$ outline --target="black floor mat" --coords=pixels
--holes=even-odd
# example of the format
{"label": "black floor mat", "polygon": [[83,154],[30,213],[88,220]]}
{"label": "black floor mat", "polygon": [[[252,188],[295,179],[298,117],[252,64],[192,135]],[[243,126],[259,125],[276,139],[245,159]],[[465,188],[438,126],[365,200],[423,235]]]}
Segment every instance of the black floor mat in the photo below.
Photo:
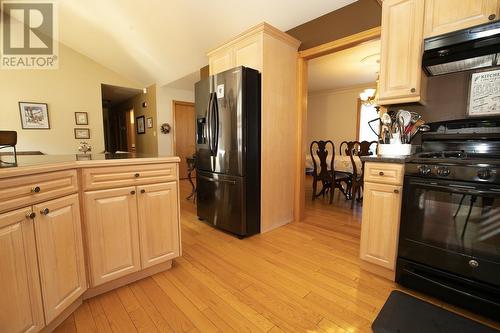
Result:
{"label": "black floor mat", "polygon": [[466,318],[424,301],[404,293],[396,290],[392,292],[371,327],[375,333],[481,333],[498,333],[499,331]]}

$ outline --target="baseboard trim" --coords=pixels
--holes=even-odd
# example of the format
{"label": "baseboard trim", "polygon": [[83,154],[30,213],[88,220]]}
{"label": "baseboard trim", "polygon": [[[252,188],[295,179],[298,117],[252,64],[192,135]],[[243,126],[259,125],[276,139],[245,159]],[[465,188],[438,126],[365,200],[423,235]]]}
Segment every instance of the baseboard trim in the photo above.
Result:
{"label": "baseboard trim", "polygon": [[388,269],[384,267],[379,266],[363,260],[361,260],[361,264],[360,265],[361,269],[365,270],[374,274],[390,280],[395,282],[395,271],[393,270]]}
{"label": "baseboard trim", "polygon": [[44,333],[52,332],[70,316],[82,303],[82,297],[80,297],[76,300],[69,306],[60,314],[39,332]]}
{"label": "baseboard trim", "polygon": [[165,262],[128,275],[117,279],[89,289],[83,294],[83,299],[85,300],[118,288],[131,283],[158,273],[167,270],[171,268],[172,264],[172,260],[170,260]]}

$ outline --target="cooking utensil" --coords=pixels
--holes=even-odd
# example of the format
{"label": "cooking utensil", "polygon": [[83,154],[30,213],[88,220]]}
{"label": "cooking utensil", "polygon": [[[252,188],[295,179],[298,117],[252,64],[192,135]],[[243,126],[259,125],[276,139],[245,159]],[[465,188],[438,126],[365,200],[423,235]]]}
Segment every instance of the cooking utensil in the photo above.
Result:
{"label": "cooking utensil", "polygon": [[408,126],[410,124],[412,117],[411,113],[409,111],[400,109],[397,114],[398,120],[401,118],[403,119],[403,123],[404,127]]}
{"label": "cooking utensil", "polygon": [[[392,124],[393,124],[391,116],[387,113],[384,113],[381,117],[381,121],[384,126],[386,126],[387,129],[389,133],[391,138],[392,138]],[[385,139],[385,136],[384,137]]]}

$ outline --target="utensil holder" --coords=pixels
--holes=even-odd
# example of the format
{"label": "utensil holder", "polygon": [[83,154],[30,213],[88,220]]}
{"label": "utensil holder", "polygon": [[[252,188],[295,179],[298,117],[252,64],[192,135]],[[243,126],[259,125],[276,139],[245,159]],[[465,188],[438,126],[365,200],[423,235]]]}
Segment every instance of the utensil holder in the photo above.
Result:
{"label": "utensil holder", "polygon": [[412,145],[410,144],[405,144],[396,143],[392,144],[379,144],[378,147],[378,155],[383,156],[406,156],[411,155]]}

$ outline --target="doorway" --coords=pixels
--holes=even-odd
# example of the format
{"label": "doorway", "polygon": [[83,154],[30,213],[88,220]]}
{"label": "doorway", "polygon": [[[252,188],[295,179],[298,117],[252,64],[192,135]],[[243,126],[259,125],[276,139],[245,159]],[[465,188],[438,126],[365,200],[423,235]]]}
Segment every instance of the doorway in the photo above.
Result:
{"label": "doorway", "polygon": [[[188,169],[187,158],[192,156],[196,153],[195,140],[195,106],[193,102],[177,101],[174,100],[172,110],[173,110],[174,128],[174,154],[180,158],[179,169],[179,178],[184,179],[188,178]],[[191,177],[195,177],[194,170]]]}
{"label": "doorway", "polygon": [[[310,183],[313,179],[307,177],[305,168],[310,145],[314,135],[310,131],[311,127],[316,128],[318,137],[313,139],[334,141],[337,156],[340,151],[339,146],[342,141],[352,141],[359,137],[361,125],[358,123],[361,118],[358,114],[361,110],[358,100],[359,94],[366,88],[364,83],[350,81],[352,75],[345,75],[345,84],[330,90],[329,95],[335,94],[348,96],[348,92],[352,96],[347,99],[351,115],[340,114],[347,111],[347,104],[337,103],[331,103],[336,97],[327,96],[324,92],[311,92],[308,76],[312,65],[315,61],[321,65],[321,58],[330,56],[339,55],[344,51],[371,43],[380,39],[380,27],[378,27],[306,50],[300,51],[297,64],[298,76],[299,144],[300,148],[297,169],[297,189],[295,217],[297,221],[304,220],[306,207],[310,206],[312,194],[308,188],[312,187]],[[319,108],[325,106],[331,110],[338,109],[339,115],[346,119],[331,121],[332,126],[328,127],[330,114],[318,118],[322,113],[318,111],[316,115],[308,114],[310,108]],[[359,221],[360,209],[355,209],[353,214],[350,207],[341,207],[345,214],[344,219],[349,216]],[[339,127],[335,132],[327,135],[318,135],[330,130],[333,125]],[[318,72],[323,72],[329,65],[325,63],[319,67]],[[376,71],[374,71],[372,83],[376,80]],[[349,123],[349,133],[345,132],[347,128],[346,123]],[[318,90],[329,90],[328,86]],[[311,98],[312,94],[316,94],[315,99]],[[344,70],[346,66],[338,65]],[[308,122],[310,117],[314,122]],[[350,59],[347,55],[346,62]],[[306,189],[309,193],[306,197]],[[325,78],[322,82],[327,82]],[[326,219],[324,223],[329,223]],[[364,57],[369,56],[367,53]]]}
{"label": "doorway", "polygon": [[105,148],[106,152],[113,153],[121,152],[136,153],[136,144],[135,114],[132,101],[144,92],[139,89],[102,84],[101,89],[103,117],[103,124],[105,144]]}

